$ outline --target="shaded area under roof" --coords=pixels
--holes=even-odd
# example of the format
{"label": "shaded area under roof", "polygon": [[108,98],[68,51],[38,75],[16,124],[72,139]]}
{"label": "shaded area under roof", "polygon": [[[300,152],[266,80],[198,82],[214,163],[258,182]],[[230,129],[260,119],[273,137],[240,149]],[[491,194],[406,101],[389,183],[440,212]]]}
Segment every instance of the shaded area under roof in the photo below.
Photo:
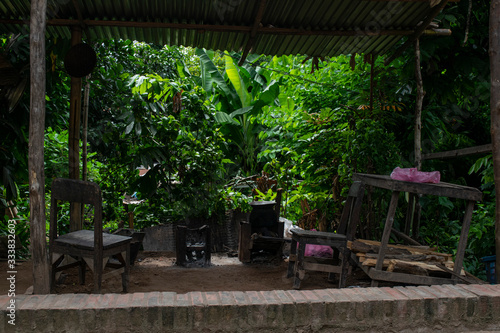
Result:
{"label": "shaded area under roof", "polygon": [[[419,35],[425,27],[448,1],[444,0],[255,0],[172,0],[168,1],[150,0],[54,0],[48,2],[47,19],[47,36],[70,39],[72,26],[82,26],[87,39],[121,38],[161,44],[190,46],[218,50],[239,51],[270,55],[305,54],[311,56],[334,56],[342,54],[363,53],[385,54],[403,37]],[[27,32],[29,27],[30,0],[3,0],[0,4],[0,33],[12,33]]]}

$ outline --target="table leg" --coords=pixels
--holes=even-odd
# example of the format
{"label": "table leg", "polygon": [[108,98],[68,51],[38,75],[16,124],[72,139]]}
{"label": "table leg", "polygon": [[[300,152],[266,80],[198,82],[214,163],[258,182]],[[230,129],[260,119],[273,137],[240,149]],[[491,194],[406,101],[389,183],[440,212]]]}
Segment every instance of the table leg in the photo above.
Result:
{"label": "table leg", "polygon": [[300,289],[301,281],[304,278],[305,274],[304,263],[305,251],[306,243],[305,241],[301,241],[299,240],[298,244],[299,244],[298,248],[297,259],[295,263],[295,275],[293,288],[296,289]]}
{"label": "table leg", "polygon": [[290,256],[288,266],[287,274],[287,278],[291,278],[293,276],[295,265],[295,263],[297,259],[296,255],[297,251],[297,241],[293,236],[292,238],[290,252]]}
{"label": "table leg", "polygon": [[467,241],[470,226],[474,205],[474,201],[468,201],[462,226],[460,238],[455,259],[454,268],[454,273],[460,274],[462,267]]}
{"label": "table leg", "polygon": [[[388,244],[394,220],[395,211],[398,203],[399,191],[394,191],[392,194],[389,208],[385,225],[382,238],[380,245],[377,262],[374,268],[376,270],[382,270],[387,244]],[[378,281],[372,280],[371,287],[378,287]]]}

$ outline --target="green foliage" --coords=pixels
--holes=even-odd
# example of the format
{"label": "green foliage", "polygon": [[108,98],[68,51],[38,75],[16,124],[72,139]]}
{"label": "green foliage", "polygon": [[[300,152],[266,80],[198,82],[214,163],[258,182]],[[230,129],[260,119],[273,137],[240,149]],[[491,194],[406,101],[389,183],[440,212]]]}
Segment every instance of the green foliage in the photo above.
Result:
{"label": "green foliage", "polygon": [[[249,211],[253,184],[242,186],[238,182],[239,176],[251,176],[265,171],[283,188],[284,216],[297,222],[310,210],[318,210],[318,218],[328,222],[327,229],[333,229],[340,214],[347,189],[355,172],[387,174],[396,166],[408,167],[414,165],[413,146],[415,88],[413,52],[411,48],[386,67],[381,56],[373,60],[371,55],[346,55],[322,60],[313,71],[313,59],[305,55],[276,57],[252,55],[239,67],[240,54],[178,47],[159,46],[125,40],[105,40],[94,43],[99,63],[89,79],[91,83],[88,138],[89,142],[89,179],[97,182],[103,191],[105,219],[113,229],[127,216],[122,202],[125,194],[137,193],[138,199],[147,199],[147,203],[131,207],[138,228],[185,218],[218,215],[228,208]],[[422,68],[425,92],[422,133],[422,153],[462,148],[489,142],[489,122],[488,1],[474,2],[470,25],[466,26],[468,1],[448,5],[438,17],[442,27],[453,29],[452,37],[421,37]],[[465,264],[472,272],[481,273],[478,257],[491,254],[494,219],[493,168],[491,155],[476,160],[424,161],[424,170],[440,170],[444,181],[483,187],[485,199],[474,212]],[[67,137],[69,78],[63,70],[63,56],[70,46],[68,41],[48,40],[47,45],[47,111],[45,145],[45,171],[48,186],[52,178],[68,175]],[[29,220],[27,178],[29,100],[26,94],[13,113],[0,110],[0,163],[2,178],[0,201],[4,207],[12,200],[21,212],[22,219]],[[422,240],[447,252],[455,249],[464,208],[462,203],[442,198],[422,198]],[[28,37],[0,37],[0,50],[25,77],[28,73],[29,49]],[[376,236],[389,202],[382,192],[373,191],[370,203],[374,218],[367,222],[368,236]],[[273,192],[257,192],[261,199],[273,199]],[[370,89],[372,59],[374,64],[373,96]],[[146,175],[138,177],[138,167],[150,168]]]}

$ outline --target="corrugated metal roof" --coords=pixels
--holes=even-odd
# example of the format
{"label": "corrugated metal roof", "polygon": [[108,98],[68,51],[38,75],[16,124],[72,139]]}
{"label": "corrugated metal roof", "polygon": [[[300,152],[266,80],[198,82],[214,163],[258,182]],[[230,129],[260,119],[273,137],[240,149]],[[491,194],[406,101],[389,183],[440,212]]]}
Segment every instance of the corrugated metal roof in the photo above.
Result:
{"label": "corrugated metal roof", "polygon": [[[140,0],[48,0],[47,20],[47,36],[70,39],[72,25],[83,25],[86,39],[118,38],[144,41],[160,44],[193,46],[216,50],[241,51],[247,49],[253,53],[270,55],[305,54],[312,56],[335,56],[341,54],[374,52],[380,54],[387,52],[404,36],[412,35],[420,22],[430,19],[436,14],[436,10],[445,0],[291,0]],[[0,33],[27,31],[29,23],[30,0],[3,0],[0,4]],[[258,12],[262,4],[264,11]]]}

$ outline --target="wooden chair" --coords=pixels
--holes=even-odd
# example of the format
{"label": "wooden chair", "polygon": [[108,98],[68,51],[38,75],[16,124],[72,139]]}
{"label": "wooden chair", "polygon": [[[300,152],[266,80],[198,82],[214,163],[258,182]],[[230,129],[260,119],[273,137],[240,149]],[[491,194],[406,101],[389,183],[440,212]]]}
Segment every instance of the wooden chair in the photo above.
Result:
{"label": "wooden chair", "polygon": [[[49,249],[49,258],[51,258],[51,288],[54,287],[56,272],[72,267],[79,266],[79,283],[84,285],[86,265],[87,264],[93,272],[94,282],[94,293],[101,293],[101,281],[110,275],[122,274],[122,282],[123,292],[127,291],[129,277],[131,237],[103,233],[102,218],[102,201],[101,190],[97,184],[78,180],[58,178],[53,181],[52,186],[50,216]],[[61,235],[58,231],[57,219],[58,221],[59,202],[69,202],[94,205],[94,230],[79,230]],[[105,267],[117,268],[103,277],[103,271]],[[112,263],[108,261],[112,256],[116,257],[120,263]],[[72,258],[77,260],[68,264]],[[69,259],[62,265],[64,258]]]}
{"label": "wooden chair", "polygon": [[[319,271],[328,272],[330,280],[334,273],[339,274],[339,288],[344,288],[348,271],[351,252],[347,246],[347,242],[352,240],[355,234],[357,226],[359,222],[359,217],[362,201],[364,194],[364,184],[361,182],[354,182],[349,191],[345,206],[342,213],[341,220],[337,233],[329,232],[310,231],[298,229],[291,229],[292,236],[291,251],[288,267],[287,277],[295,276],[293,289],[299,289],[306,271]],[[332,247],[334,255],[332,259],[328,260],[312,257],[305,257],[305,249],[307,244],[324,245]]]}
{"label": "wooden chair", "polygon": [[258,225],[250,223],[252,219],[251,214],[248,221],[241,221],[240,226],[238,256],[240,261],[246,263],[252,262],[251,261],[252,252],[263,250],[275,252],[277,257],[281,257],[283,250],[284,240],[284,223],[279,221],[281,207],[282,193],[282,188],[276,190],[277,194],[274,203],[274,211],[276,218],[276,223],[271,226],[266,227],[265,234],[261,232],[262,228]]}

